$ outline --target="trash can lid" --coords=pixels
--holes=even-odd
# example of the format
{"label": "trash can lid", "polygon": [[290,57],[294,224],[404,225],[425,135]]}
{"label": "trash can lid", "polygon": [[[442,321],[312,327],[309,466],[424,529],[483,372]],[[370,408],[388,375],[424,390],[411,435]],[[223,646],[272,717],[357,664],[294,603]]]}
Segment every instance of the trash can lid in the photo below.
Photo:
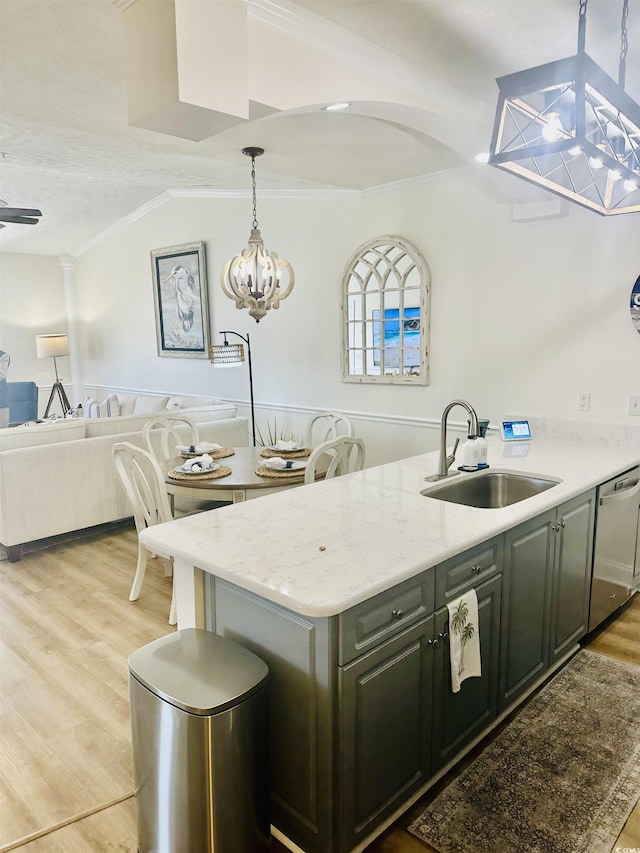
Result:
{"label": "trash can lid", "polygon": [[191,713],[199,715],[212,715],[220,713],[240,703],[262,688],[268,676],[268,667],[258,656],[237,643],[202,629],[183,629],[154,641],[135,651],[128,659],[130,674],[152,692],[171,704]]}

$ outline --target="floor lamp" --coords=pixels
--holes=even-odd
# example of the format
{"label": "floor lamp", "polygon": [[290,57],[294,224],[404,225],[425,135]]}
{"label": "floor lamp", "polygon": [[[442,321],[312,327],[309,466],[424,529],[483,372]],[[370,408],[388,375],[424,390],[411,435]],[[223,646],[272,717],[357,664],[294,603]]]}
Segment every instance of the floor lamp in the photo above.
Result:
{"label": "floor lamp", "polygon": [[222,345],[214,345],[209,347],[209,357],[214,367],[235,367],[241,365],[245,360],[243,344],[230,344],[227,340],[227,335],[233,335],[238,337],[247,344],[247,348],[249,375],[250,398],[252,429],[253,446],[256,446],[256,440],[253,383],[251,352],[249,333],[245,336],[233,331],[228,330],[219,332],[224,336],[224,341]]}
{"label": "floor lamp", "polygon": [[51,334],[49,335],[40,335],[36,336],[37,357],[42,358],[53,358],[56,379],[51,391],[44,415],[45,420],[48,416],[56,394],[61,405],[63,418],[71,408],[64,388],[58,376],[56,357],[69,355],[68,337],[64,334]]}

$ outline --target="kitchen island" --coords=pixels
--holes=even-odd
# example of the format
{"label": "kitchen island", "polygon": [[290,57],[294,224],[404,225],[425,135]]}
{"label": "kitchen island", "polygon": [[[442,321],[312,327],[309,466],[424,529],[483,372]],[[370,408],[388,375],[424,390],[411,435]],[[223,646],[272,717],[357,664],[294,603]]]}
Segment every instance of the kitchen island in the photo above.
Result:
{"label": "kitchen island", "polygon": [[[640,442],[597,441],[577,443],[564,437],[540,437],[517,447],[489,438],[489,461],[493,469],[523,472],[560,480],[551,489],[502,509],[479,509],[424,497],[425,477],[436,472],[438,453],[425,454],[291,491],[185,518],[149,529],[140,536],[150,548],[173,555],[179,627],[204,627],[242,642],[266,660],[272,672],[273,824],[303,850],[329,853],[360,849],[440,775],[573,652],[586,629],[596,486],[640,462]],[[478,594],[483,677],[466,681],[460,694],[451,694],[447,673],[447,601],[472,585]],[[512,617],[526,611],[527,632]]]}

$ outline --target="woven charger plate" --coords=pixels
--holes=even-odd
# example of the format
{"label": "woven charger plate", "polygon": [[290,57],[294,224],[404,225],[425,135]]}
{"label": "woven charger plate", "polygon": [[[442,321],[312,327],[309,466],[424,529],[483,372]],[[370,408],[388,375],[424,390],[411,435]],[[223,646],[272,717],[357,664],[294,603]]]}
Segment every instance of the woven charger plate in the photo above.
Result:
{"label": "woven charger plate", "polygon": [[305,458],[311,455],[312,449],[306,448],[296,451],[275,451],[270,448],[265,448],[261,451],[260,455],[267,458],[274,457],[279,457],[288,459]]}
{"label": "woven charger plate", "polygon": [[228,476],[233,470],[227,466],[221,465],[216,470],[205,473],[191,474],[178,471],[175,469],[170,470],[167,475],[170,479],[177,480],[188,480],[192,481],[214,479]]}
{"label": "woven charger plate", "polygon": [[[235,450],[232,448],[221,448],[218,450],[208,452],[208,455],[215,459],[223,458],[231,456],[235,454]],[[199,452],[193,453],[184,451],[180,452],[180,456],[184,458],[194,458],[203,454]]]}
{"label": "woven charger plate", "polygon": [[299,469],[277,470],[271,469],[264,465],[260,465],[255,471],[258,476],[270,478],[285,479],[303,478],[305,473],[305,469]]}

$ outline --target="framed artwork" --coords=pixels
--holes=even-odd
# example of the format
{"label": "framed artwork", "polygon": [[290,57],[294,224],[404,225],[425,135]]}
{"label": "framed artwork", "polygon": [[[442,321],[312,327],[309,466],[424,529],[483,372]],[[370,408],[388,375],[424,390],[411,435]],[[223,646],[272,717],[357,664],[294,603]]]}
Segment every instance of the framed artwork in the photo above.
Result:
{"label": "framed artwork", "polygon": [[158,356],[165,357],[208,358],[210,339],[208,303],[204,241],[150,251],[151,255]]}
{"label": "framed artwork", "polygon": [[632,321],[635,328],[640,334],[640,275],[634,284],[631,295],[630,308]]}

